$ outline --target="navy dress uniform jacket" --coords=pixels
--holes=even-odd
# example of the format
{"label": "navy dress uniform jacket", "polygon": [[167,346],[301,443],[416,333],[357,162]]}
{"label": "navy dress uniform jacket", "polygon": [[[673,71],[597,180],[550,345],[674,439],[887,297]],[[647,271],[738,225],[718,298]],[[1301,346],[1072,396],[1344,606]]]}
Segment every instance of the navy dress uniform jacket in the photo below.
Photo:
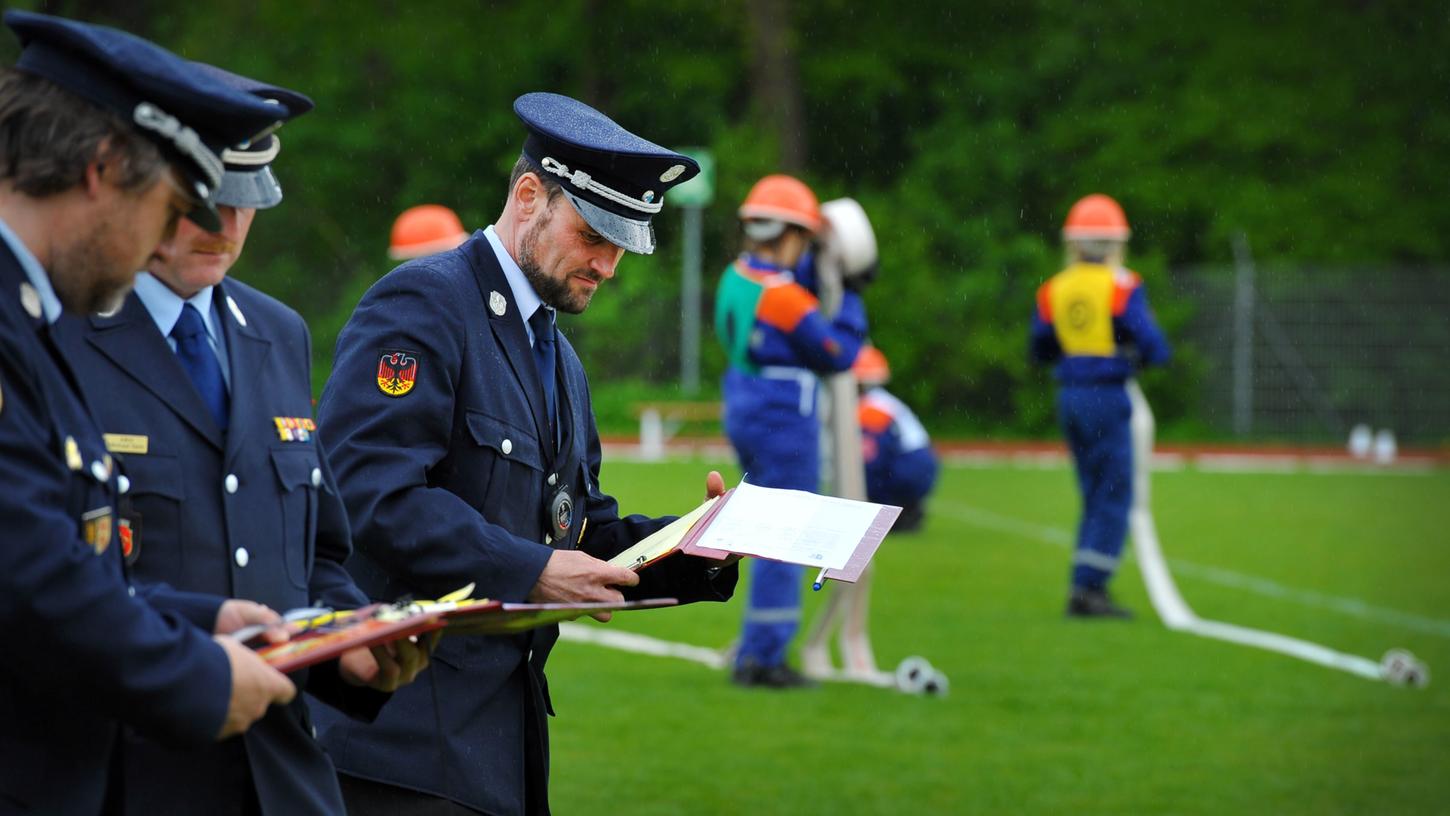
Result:
{"label": "navy dress uniform jacket", "polygon": [[27,278],[10,248],[0,241],[0,519],[4,520],[4,541],[0,545],[0,615],[6,659],[0,662],[0,813],[95,814],[104,808],[121,719],[167,741],[205,746],[219,731],[229,704],[231,674],[225,653],[178,612],[160,612],[128,594],[115,522],[116,479],[99,430],[86,407],[78,381],[62,357],[43,318],[28,315],[16,295]]}
{"label": "navy dress uniform jacket", "polygon": [[[356,553],[347,566],[373,599],[435,598],[475,581],[475,597],[525,601],[553,550],[545,542],[544,502],[562,484],[575,499],[571,531],[552,546],[580,548],[603,559],[618,553],[672,519],[620,518],[617,503],[598,486],[601,455],[585,374],[576,353],[561,334],[557,343],[559,447],[550,432],[537,367],[511,289],[487,238],[480,232],[455,250],[406,263],[383,278],[365,295],[339,338],[335,365],[318,412],[353,524]],[[512,814],[539,807],[547,767],[546,712],[552,713],[542,668],[559,630],[552,626],[515,636],[442,638],[427,677],[399,691],[373,725],[359,725],[318,711],[320,736],[343,773],[443,796],[489,813]],[[734,590],[737,568],[711,570],[712,562],[677,555],[644,572],[627,597],[678,597],[682,602],[727,599]],[[416,360],[411,388],[392,397],[379,386],[382,356],[402,362]]]}
{"label": "navy dress uniform jacket", "polygon": [[[216,286],[213,297],[231,366],[229,430],[223,434],[139,297],[133,292],[116,315],[61,319],[60,343],[92,398],[98,420],[131,482],[121,510],[131,528],[131,572],[136,581],[260,602],[280,611],[312,605],[354,609],[367,601],[341,565],[350,553],[350,533],[341,500],[311,422],[310,339],[305,323],[294,310],[242,283],[230,279]],[[217,784],[249,766],[262,813],[284,814],[343,813],[334,768],[312,735],[307,706],[300,695],[289,706],[275,706],[243,736],[198,751],[178,751],[129,732],[122,752],[127,813],[223,813],[235,805],[236,785]],[[373,717],[386,695],[342,684],[333,661],[292,677],[300,687],[359,716]]]}

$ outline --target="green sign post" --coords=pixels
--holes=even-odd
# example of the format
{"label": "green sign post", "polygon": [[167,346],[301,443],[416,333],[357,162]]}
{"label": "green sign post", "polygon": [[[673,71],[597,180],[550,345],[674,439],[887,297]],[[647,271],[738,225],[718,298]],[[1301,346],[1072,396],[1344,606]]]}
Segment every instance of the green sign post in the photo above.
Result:
{"label": "green sign post", "polygon": [[701,315],[702,211],[713,201],[715,182],[715,163],[713,155],[707,150],[700,148],[680,148],[679,152],[691,157],[699,164],[701,171],[696,177],[669,190],[666,197],[670,203],[683,209],[684,223],[683,264],[681,294],[681,385],[685,394],[696,394],[699,388]]}
{"label": "green sign post", "polygon": [[712,152],[702,148],[679,148],[677,151],[693,159],[699,164],[701,171],[696,177],[673,188],[667,193],[667,200],[675,206],[701,208],[709,206],[713,199],[715,187],[715,162]]}

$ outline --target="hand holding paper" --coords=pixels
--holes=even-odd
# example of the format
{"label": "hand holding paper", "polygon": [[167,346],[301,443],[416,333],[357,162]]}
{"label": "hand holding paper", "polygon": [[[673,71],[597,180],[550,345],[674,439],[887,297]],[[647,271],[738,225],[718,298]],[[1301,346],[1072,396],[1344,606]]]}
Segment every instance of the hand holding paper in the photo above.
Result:
{"label": "hand holding paper", "polygon": [[[639,577],[631,571],[614,566],[578,550],[556,550],[551,555],[533,590],[529,593],[528,600],[535,603],[561,602],[566,603],[615,603],[624,601],[624,596],[616,587],[637,585]],[[593,617],[605,623],[610,619],[610,612],[602,612]]]}
{"label": "hand holding paper", "polygon": [[821,577],[856,582],[900,512],[900,507],[849,500],[800,491],[758,487],[744,482],[717,498],[711,498],[681,518],[610,560],[610,564],[638,571],[676,551],[719,560],[746,555],[808,566],[821,570]]}

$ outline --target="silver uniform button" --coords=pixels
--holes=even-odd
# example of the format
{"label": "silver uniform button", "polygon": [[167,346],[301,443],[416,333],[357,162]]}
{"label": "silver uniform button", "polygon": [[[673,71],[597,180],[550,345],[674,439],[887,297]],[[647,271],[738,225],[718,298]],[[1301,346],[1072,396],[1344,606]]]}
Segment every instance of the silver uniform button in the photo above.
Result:
{"label": "silver uniform button", "polygon": [[229,474],[225,477],[224,484],[226,492],[230,494],[235,494],[239,487],[239,480],[235,474]]}
{"label": "silver uniform button", "polygon": [[554,486],[557,482],[557,474],[551,473],[546,481],[549,486]]}
{"label": "silver uniform button", "polygon": [[106,481],[108,475],[107,470],[103,463],[98,460],[92,463],[90,470],[95,479],[102,482]]}
{"label": "silver uniform button", "polygon": [[136,594],[134,586],[128,586],[128,595],[133,598]]}
{"label": "silver uniform button", "polygon": [[512,441],[506,438],[502,440],[500,448],[502,452],[506,455],[510,454],[513,448]]}
{"label": "silver uniform button", "polygon": [[40,318],[42,311],[42,303],[38,292],[29,282],[22,282],[20,286],[20,299],[23,308],[30,317],[34,319]]}
{"label": "silver uniform button", "polygon": [[235,561],[238,567],[246,567],[249,562],[249,552],[243,547],[239,547],[235,553]]}
{"label": "silver uniform button", "polygon": [[130,480],[124,475],[118,475],[117,480],[118,489],[119,493],[124,495],[129,492],[130,486]]}
{"label": "silver uniform button", "polygon": [[322,473],[320,469],[316,467],[312,469],[310,477],[312,486],[315,488],[320,486],[322,479]]}

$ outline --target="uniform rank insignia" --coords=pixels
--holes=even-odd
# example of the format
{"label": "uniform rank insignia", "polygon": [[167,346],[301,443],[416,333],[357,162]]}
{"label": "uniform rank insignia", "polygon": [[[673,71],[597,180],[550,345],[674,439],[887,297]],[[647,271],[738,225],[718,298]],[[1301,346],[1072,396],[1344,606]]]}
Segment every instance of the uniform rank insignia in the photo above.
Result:
{"label": "uniform rank insignia", "polygon": [[103,554],[110,544],[112,531],[112,509],[109,505],[85,513],[82,517],[82,531],[85,541],[94,551],[96,555]]}
{"label": "uniform rank insignia", "polygon": [[83,466],[83,462],[78,445],[73,437],[67,435],[64,445],[64,453],[68,468],[73,471],[79,471]]}
{"label": "uniform rank insignia", "polygon": [[392,397],[400,397],[410,392],[415,384],[418,368],[418,361],[414,352],[403,350],[386,350],[381,353],[377,373],[377,383],[381,392]]}
{"label": "uniform rank insignia", "polygon": [[[316,430],[315,422],[309,417],[274,417],[274,421],[280,440],[284,442],[294,441],[303,442],[310,441],[312,432]],[[379,377],[380,386],[382,374],[380,370]]]}

